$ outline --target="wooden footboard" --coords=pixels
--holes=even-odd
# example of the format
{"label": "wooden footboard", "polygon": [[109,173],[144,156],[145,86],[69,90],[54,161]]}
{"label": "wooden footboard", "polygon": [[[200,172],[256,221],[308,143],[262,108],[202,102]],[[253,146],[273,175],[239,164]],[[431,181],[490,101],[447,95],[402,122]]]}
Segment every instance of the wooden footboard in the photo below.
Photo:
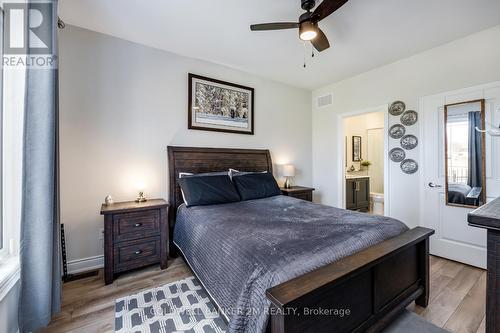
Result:
{"label": "wooden footboard", "polygon": [[267,296],[271,301],[271,321],[272,333],[315,332],[379,332],[403,309],[414,300],[419,306],[427,307],[429,295],[429,237],[435,232],[430,229],[418,227],[393,238],[286,282],[267,290]]}

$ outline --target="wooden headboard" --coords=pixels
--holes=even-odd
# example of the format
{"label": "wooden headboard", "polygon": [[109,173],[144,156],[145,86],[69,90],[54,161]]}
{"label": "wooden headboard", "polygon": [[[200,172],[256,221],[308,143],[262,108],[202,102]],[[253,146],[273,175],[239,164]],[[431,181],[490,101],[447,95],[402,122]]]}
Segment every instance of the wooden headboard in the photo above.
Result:
{"label": "wooden headboard", "polygon": [[170,219],[169,223],[171,228],[174,227],[177,209],[183,202],[181,192],[177,182],[180,172],[199,173],[227,171],[231,168],[241,171],[267,171],[272,173],[272,162],[269,150],[245,149],[210,148],[182,147],[168,146],[169,188]]}

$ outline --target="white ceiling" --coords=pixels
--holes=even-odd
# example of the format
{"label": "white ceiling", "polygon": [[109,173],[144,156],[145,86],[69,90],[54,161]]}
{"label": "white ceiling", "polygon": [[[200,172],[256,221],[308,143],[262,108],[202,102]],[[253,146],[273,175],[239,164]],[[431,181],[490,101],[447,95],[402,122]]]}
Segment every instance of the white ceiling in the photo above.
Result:
{"label": "white ceiling", "polygon": [[253,23],[284,21],[296,21],[301,12],[299,0],[60,0],[60,16],[67,23],[190,57],[202,59],[225,65],[296,86],[313,89],[332,83],[479,31],[500,24],[500,0],[351,0],[338,11],[321,22],[320,26],[329,37],[332,47],[311,60],[308,48],[308,67],[303,69],[304,48],[296,30],[265,32],[250,32],[249,25]]}

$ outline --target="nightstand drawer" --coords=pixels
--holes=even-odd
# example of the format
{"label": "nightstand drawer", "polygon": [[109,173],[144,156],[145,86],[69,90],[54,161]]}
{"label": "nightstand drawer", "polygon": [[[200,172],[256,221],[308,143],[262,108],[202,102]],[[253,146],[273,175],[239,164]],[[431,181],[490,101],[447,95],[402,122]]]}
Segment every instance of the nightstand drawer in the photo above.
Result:
{"label": "nightstand drawer", "polygon": [[289,188],[281,188],[282,195],[284,195],[312,202],[313,196],[312,194],[315,189],[314,188],[299,186],[293,186]]}
{"label": "nightstand drawer", "polygon": [[291,195],[290,196],[295,198],[304,200],[308,201],[312,201],[312,193],[310,192],[304,192],[300,193],[295,193]]}
{"label": "nightstand drawer", "polygon": [[114,241],[119,242],[147,237],[150,236],[155,236],[159,234],[160,230],[160,210],[149,210],[151,211],[136,212],[117,214],[113,216],[114,234]]}
{"label": "nightstand drawer", "polygon": [[160,258],[160,237],[152,237],[150,238],[125,242],[115,245],[114,251],[115,263],[115,271],[118,272],[140,267],[159,262]]}

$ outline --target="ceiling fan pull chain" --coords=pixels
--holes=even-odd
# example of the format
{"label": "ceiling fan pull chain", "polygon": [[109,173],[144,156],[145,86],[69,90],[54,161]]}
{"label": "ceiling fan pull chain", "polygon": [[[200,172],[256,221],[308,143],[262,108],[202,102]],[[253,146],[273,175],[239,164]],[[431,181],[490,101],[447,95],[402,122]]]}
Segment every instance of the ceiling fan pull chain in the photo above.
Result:
{"label": "ceiling fan pull chain", "polygon": [[306,65],[306,54],[307,50],[306,48],[306,44],[307,43],[303,42],[304,50],[304,63],[303,68],[304,68],[308,67]]}
{"label": "ceiling fan pull chain", "polygon": [[311,56],[313,59],[315,56],[314,48],[311,43],[312,56],[311,54]]}

